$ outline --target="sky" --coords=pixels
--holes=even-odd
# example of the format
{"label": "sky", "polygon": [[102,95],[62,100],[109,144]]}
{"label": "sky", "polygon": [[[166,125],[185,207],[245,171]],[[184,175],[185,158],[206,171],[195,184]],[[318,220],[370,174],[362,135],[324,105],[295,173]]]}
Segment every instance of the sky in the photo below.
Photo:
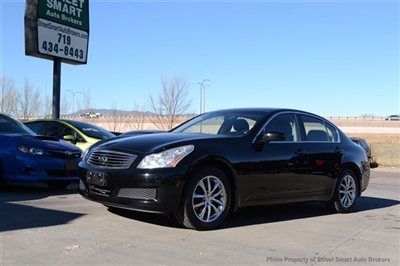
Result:
{"label": "sky", "polygon": [[[161,79],[179,75],[185,77],[190,85],[189,97],[192,101],[191,112],[199,112],[200,92],[199,80],[209,79],[206,95],[206,111],[238,107],[280,107],[300,109],[327,116],[356,116],[364,114],[386,115],[400,113],[399,76],[399,42],[400,34],[399,1],[191,1],[102,1],[90,0],[90,33],[87,65],[62,65],[62,77],[61,84],[63,97],[73,98],[66,90],[84,91],[90,89],[93,107],[129,110],[148,104],[149,95],[157,95],[161,90]],[[25,79],[30,81],[35,88],[48,93],[52,91],[52,61],[24,55],[24,15],[25,1],[0,0],[1,29],[0,74],[13,78],[17,86],[22,87]]]}

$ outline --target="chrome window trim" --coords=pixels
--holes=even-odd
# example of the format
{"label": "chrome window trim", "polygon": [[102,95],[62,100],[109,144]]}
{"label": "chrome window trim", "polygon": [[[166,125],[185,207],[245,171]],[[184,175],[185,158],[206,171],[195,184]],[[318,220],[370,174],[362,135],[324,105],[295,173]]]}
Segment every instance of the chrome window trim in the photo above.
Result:
{"label": "chrome window trim", "polygon": [[[338,141],[309,141],[305,140],[295,141],[272,141],[269,143],[341,143],[341,137],[340,139],[339,129],[332,123],[324,118],[311,114],[300,111],[282,111],[275,114],[268,119],[263,125],[257,133],[254,138],[252,142],[254,144],[257,138],[260,134],[273,119],[278,116],[282,114],[293,114],[295,115],[298,126],[299,128],[300,126],[300,122],[302,121],[299,121],[298,115],[302,115],[309,116],[322,121],[326,127],[325,123],[327,123],[331,125],[336,131],[338,137]],[[300,138],[302,137],[300,133]]]}

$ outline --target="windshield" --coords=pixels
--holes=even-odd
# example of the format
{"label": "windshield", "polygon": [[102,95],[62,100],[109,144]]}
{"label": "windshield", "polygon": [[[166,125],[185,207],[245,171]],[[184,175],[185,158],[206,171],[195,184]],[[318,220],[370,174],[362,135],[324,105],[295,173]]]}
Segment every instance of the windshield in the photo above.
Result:
{"label": "windshield", "polygon": [[247,134],[264,116],[264,115],[260,113],[238,112],[224,112],[220,113],[208,113],[201,115],[178,127],[171,131],[173,132],[188,133],[196,133],[217,135],[234,136],[243,136]]}
{"label": "windshield", "polygon": [[30,135],[34,135],[36,134],[27,127],[20,122],[11,118],[3,116],[0,116],[0,134],[17,134]]}
{"label": "windshield", "polygon": [[88,123],[76,121],[66,121],[70,124],[76,128],[84,134],[89,137],[97,139],[105,139],[113,137],[115,137],[115,135],[108,131],[102,128]]}

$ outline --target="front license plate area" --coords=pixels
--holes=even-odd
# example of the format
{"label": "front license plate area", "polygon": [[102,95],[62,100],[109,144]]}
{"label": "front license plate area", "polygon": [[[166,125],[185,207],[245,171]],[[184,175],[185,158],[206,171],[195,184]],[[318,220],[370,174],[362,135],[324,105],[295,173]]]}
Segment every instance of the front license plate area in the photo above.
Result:
{"label": "front license plate area", "polygon": [[89,184],[98,186],[103,187],[107,186],[107,184],[106,173],[102,172],[98,172],[88,171],[86,177],[88,185]]}
{"label": "front license plate area", "polygon": [[66,160],[65,163],[65,170],[70,171],[74,171],[78,169],[78,164],[76,160]]}

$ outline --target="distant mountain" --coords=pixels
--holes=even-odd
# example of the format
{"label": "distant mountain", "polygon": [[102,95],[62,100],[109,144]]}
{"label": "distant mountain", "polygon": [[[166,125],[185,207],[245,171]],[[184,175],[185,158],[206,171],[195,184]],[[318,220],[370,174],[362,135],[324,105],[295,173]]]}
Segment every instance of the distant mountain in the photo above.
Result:
{"label": "distant mountain", "polygon": [[121,116],[132,116],[142,114],[149,115],[153,115],[153,113],[148,111],[144,112],[142,112],[134,110],[130,111],[115,109],[96,108],[92,108],[90,109],[82,109],[73,113],[68,114],[68,116],[78,116],[91,112],[95,113],[99,113],[103,116],[112,116],[116,115]]}

